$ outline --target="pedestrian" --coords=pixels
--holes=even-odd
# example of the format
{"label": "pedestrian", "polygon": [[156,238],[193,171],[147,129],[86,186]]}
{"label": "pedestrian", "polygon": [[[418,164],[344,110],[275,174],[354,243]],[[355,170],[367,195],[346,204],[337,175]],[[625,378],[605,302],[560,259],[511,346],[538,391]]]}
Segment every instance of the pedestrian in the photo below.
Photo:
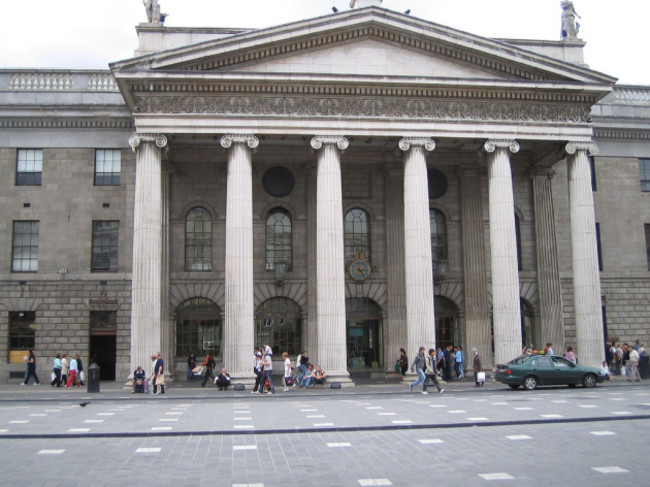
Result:
{"label": "pedestrian", "polygon": [[418,378],[414,382],[410,384],[410,392],[416,386],[423,383],[425,379],[425,375],[424,371],[426,366],[425,347],[419,347],[419,353],[415,357],[411,366],[411,372],[417,372]]}
{"label": "pedestrian", "polygon": [[34,351],[31,348],[28,352],[27,369],[27,374],[23,383],[23,385],[27,385],[31,376],[34,378],[34,385],[40,385],[40,382],[36,373],[36,359]]}
{"label": "pedestrian", "polygon": [[574,352],[572,346],[568,346],[566,352],[565,351],[564,357],[574,363],[577,363],[577,360]]}
{"label": "pedestrian", "polygon": [[53,371],[54,377],[50,384],[53,388],[56,383],[56,387],[61,387],[61,373],[62,367],[61,354],[57,353],[53,361]]}
{"label": "pedestrian", "polygon": [[297,363],[299,367],[300,372],[297,378],[297,383],[301,383],[304,377],[307,373],[307,367],[309,363],[309,358],[303,349],[300,353],[300,360],[297,359]]}
{"label": "pedestrian", "polygon": [[641,379],[646,379],[650,378],[650,358],[648,353],[642,344],[639,349],[639,366],[638,364],[639,374]]}
{"label": "pedestrian", "polygon": [[480,358],[479,353],[476,348],[472,348],[471,351],[473,359],[473,370],[474,374],[475,386],[476,387],[482,386],[484,382],[483,381],[479,381],[478,376],[479,372],[482,372],[482,366]]}
{"label": "pedestrian", "polygon": [[153,387],[153,394],[157,394],[157,388],[160,387],[160,393],[161,395],[165,394],[164,366],[164,363],[160,353],[157,353],[155,356],[156,360],[154,368]]}
{"label": "pedestrian", "polygon": [[261,386],[261,380],[263,373],[263,363],[262,354],[256,346],[254,360],[254,366],[253,370],[255,374],[256,379],[252,393],[257,393],[259,388],[263,388],[263,383]]}
{"label": "pedestrian", "polygon": [[288,352],[283,352],[282,356],[284,360],[284,374],[283,376],[284,386],[283,393],[288,391],[289,384],[292,380],[291,371],[291,361]]}
{"label": "pedestrian", "polygon": [[322,369],[321,365],[317,365],[314,370],[309,385],[306,387],[310,387],[313,385],[325,385],[326,383],[327,373]]}
{"label": "pedestrian", "polygon": [[425,377],[422,388],[422,394],[428,394],[427,390],[427,386],[429,381],[433,382],[439,393],[445,392],[445,389],[440,387],[437,377],[436,362],[436,358],[435,349],[431,348],[428,355],[425,368]]}
{"label": "pedestrian", "polygon": [[194,382],[195,378],[193,370],[196,366],[196,357],[195,355],[192,351],[189,355],[187,362],[188,366],[187,377],[187,381],[190,382]]}
{"label": "pedestrian", "polygon": [[218,390],[222,390],[226,391],[229,386],[231,382],[231,378],[227,371],[225,367],[223,367],[220,373],[216,378],[214,382],[218,389]]}
{"label": "pedestrian", "polygon": [[300,384],[300,388],[306,387],[310,386],[312,381],[312,377],[314,373],[314,367],[311,363],[307,366],[307,370],[306,372],[302,378]]}
{"label": "pedestrian", "polygon": [[455,350],[454,358],[455,362],[455,369],[457,376],[457,378],[464,379],[464,353],[461,346],[457,346]]}
{"label": "pedestrian", "polygon": [[611,373],[607,361],[603,361],[601,365],[601,372],[605,378],[605,380],[610,380],[611,378]]}
{"label": "pedestrian", "polygon": [[444,350],[444,361],[443,376],[443,380],[448,381],[448,382],[452,380],[452,373],[454,366],[454,361],[452,355],[452,345],[448,345]]}
{"label": "pedestrian", "polygon": [[552,343],[548,342],[547,344],[546,342],[546,347],[544,348],[544,352],[545,354],[554,355],[554,351],[552,347]]}
{"label": "pedestrian", "polygon": [[64,386],[67,383],[69,371],[69,361],[66,353],[64,353],[61,358],[62,367],[61,372],[61,382]]}
{"label": "pedestrian", "polygon": [[402,377],[404,377],[406,372],[408,369],[408,359],[407,354],[404,348],[400,348],[399,353],[399,355],[397,361],[397,365],[399,369],[398,371],[399,371]]}
{"label": "pedestrian", "polygon": [[622,375],[622,363],[624,352],[620,343],[618,343],[616,347],[616,359],[615,366],[614,375]]}
{"label": "pedestrian", "polygon": [[76,377],[78,370],[77,359],[76,361],[76,355],[70,359],[69,366],[69,377],[66,383],[66,388],[68,388],[72,385],[79,387],[76,383]]}
{"label": "pedestrian", "polygon": [[272,350],[270,346],[265,343],[264,346],[263,365],[264,367],[261,380],[261,386],[258,393],[263,393],[267,380],[270,386],[268,393],[270,395],[274,394],[275,391],[272,376],[273,369],[272,360]]}
{"label": "pedestrian", "polygon": [[150,357],[151,361],[151,373],[149,377],[148,382],[150,385],[149,390],[151,394],[154,394],[153,386],[155,377],[156,369],[156,364],[157,358],[155,354]]}
{"label": "pedestrian", "polygon": [[624,342],[623,347],[622,366],[623,374],[625,377],[629,377],[630,368],[629,367],[630,348],[628,344]]}
{"label": "pedestrian", "polygon": [[214,360],[210,354],[208,354],[205,360],[201,365],[205,368],[205,372],[203,380],[201,387],[205,387],[209,376],[213,381],[215,380],[214,371],[215,365],[216,365]]}
{"label": "pedestrian", "polygon": [[133,374],[132,387],[132,394],[138,392],[143,393],[145,392],[145,388],[146,374],[142,367],[138,366],[136,370],[135,370]]}
{"label": "pedestrian", "polygon": [[84,380],[85,382],[85,374],[83,366],[83,362],[78,354],[77,355],[76,353],[75,358],[77,361],[77,369],[78,385],[83,386],[85,385]]}
{"label": "pedestrian", "polygon": [[640,382],[641,378],[638,370],[639,358],[640,357],[638,351],[634,347],[630,347],[629,358],[627,364],[627,369],[629,372],[627,375],[627,381],[631,381]]}

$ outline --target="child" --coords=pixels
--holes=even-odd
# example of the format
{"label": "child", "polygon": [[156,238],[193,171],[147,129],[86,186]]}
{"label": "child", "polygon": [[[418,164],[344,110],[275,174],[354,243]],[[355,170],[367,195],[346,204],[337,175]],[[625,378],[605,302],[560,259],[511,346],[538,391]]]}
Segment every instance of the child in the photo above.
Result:
{"label": "child", "polygon": [[603,361],[601,367],[601,371],[604,375],[605,376],[605,380],[610,380],[610,371],[608,365],[609,364],[605,361]]}

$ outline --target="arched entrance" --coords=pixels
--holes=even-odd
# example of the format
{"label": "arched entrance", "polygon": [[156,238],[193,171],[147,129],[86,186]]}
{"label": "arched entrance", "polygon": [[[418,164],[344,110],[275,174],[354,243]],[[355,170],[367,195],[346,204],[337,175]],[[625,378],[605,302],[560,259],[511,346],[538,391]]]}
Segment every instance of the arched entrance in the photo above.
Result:
{"label": "arched entrance", "polygon": [[285,351],[294,356],[300,352],[302,335],[302,311],[299,305],[289,298],[277,297],[264,301],[257,309],[255,313],[255,345],[261,347],[263,343],[269,343],[276,357]]}
{"label": "arched entrance", "polygon": [[346,302],[347,360],[349,369],[374,368],[383,368],[383,348],[381,308],[373,301],[366,298],[348,298]]}
{"label": "arched entrance", "polygon": [[454,302],[442,296],[434,296],[434,303],[436,326],[436,346],[443,347],[460,345],[460,338],[458,313],[458,309]]}
{"label": "arched entrance", "polygon": [[181,360],[193,352],[199,357],[209,354],[215,357],[222,357],[222,312],[218,305],[206,298],[196,298],[187,299],[175,309],[175,351],[177,360]]}

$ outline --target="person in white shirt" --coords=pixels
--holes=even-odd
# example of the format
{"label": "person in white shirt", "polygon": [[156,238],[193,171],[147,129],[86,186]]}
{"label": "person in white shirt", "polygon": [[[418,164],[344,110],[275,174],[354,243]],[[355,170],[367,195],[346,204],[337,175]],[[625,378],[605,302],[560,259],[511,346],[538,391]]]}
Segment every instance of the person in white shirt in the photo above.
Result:
{"label": "person in white shirt", "polygon": [[289,391],[289,385],[288,381],[292,381],[291,368],[291,361],[288,352],[283,352],[282,356],[284,360],[284,374],[283,378],[285,386],[283,390],[285,392]]}
{"label": "person in white shirt", "polygon": [[638,351],[631,347],[629,357],[627,364],[629,371],[627,378],[628,381],[634,381],[638,382],[641,381],[638,368],[639,359],[639,355]]}
{"label": "person in white shirt", "polygon": [[[75,385],[75,379],[78,371],[78,367],[77,363],[76,356],[75,356],[70,359],[68,369],[69,367],[69,377],[65,387],[69,388],[71,384]],[[81,385],[77,385],[78,388]]]}

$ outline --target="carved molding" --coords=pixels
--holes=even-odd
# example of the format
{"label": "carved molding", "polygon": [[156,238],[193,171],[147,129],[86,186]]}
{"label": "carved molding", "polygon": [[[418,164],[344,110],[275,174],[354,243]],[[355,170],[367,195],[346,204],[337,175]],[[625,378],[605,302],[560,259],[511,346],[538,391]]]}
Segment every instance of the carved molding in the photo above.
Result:
{"label": "carved molding", "polygon": [[399,142],[399,147],[402,151],[406,152],[412,147],[423,147],[426,151],[430,152],[435,149],[436,145],[433,139],[427,138],[402,138]]}
{"label": "carved molding", "polygon": [[223,148],[228,149],[234,144],[245,144],[251,149],[256,149],[259,145],[259,139],[253,135],[237,134],[229,134],[224,136],[220,139],[220,143]]}
{"label": "carved molding", "polygon": [[570,142],[565,145],[565,150],[569,155],[573,155],[579,151],[586,151],[590,156],[594,156],[598,154],[599,150],[598,146],[592,142]]}
{"label": "carved molding", "polygon": [[131,130],[135,127],[131,118],[113,119],[77,119],[79,118],[70,119],[56,118],[58,119],[35,118],[7,118],[5,119],[0,119],[0,128],[23,129],[41,129],[45,128],[66,129],[122,129]]}
{"label": "carved molding", "polygon": [[167,146],[168,140],[164,135],[158,134],[134,133],[129,138],[129,144],[134,153],[139,146],[140,146],[142,142],[149,143],[155,143],[158,148],[163,148]]}
{"label": "carved molding", "polygon": [[137,96],[135,100],[134,113],[167,114],[203,114],[299,117],[366,117],[379,119],[394,118],[404,118],[422,120],[449,120],[585,123],[590,121],[590,111],[588,106],[561,104],[548,104],[466,101],[443,101],[385,98],[333,97],[310,97],[288,96],[274,97],[218,96],[205,97],[193,96]]}
{"label": "carved molding", "polygon": [[515,140],[505,139],[490,139],[484,145],[485,152],[492,153],[499,149],[503,149],[508,150],[514,154],[518,152],[520,148],[519,144]]}

